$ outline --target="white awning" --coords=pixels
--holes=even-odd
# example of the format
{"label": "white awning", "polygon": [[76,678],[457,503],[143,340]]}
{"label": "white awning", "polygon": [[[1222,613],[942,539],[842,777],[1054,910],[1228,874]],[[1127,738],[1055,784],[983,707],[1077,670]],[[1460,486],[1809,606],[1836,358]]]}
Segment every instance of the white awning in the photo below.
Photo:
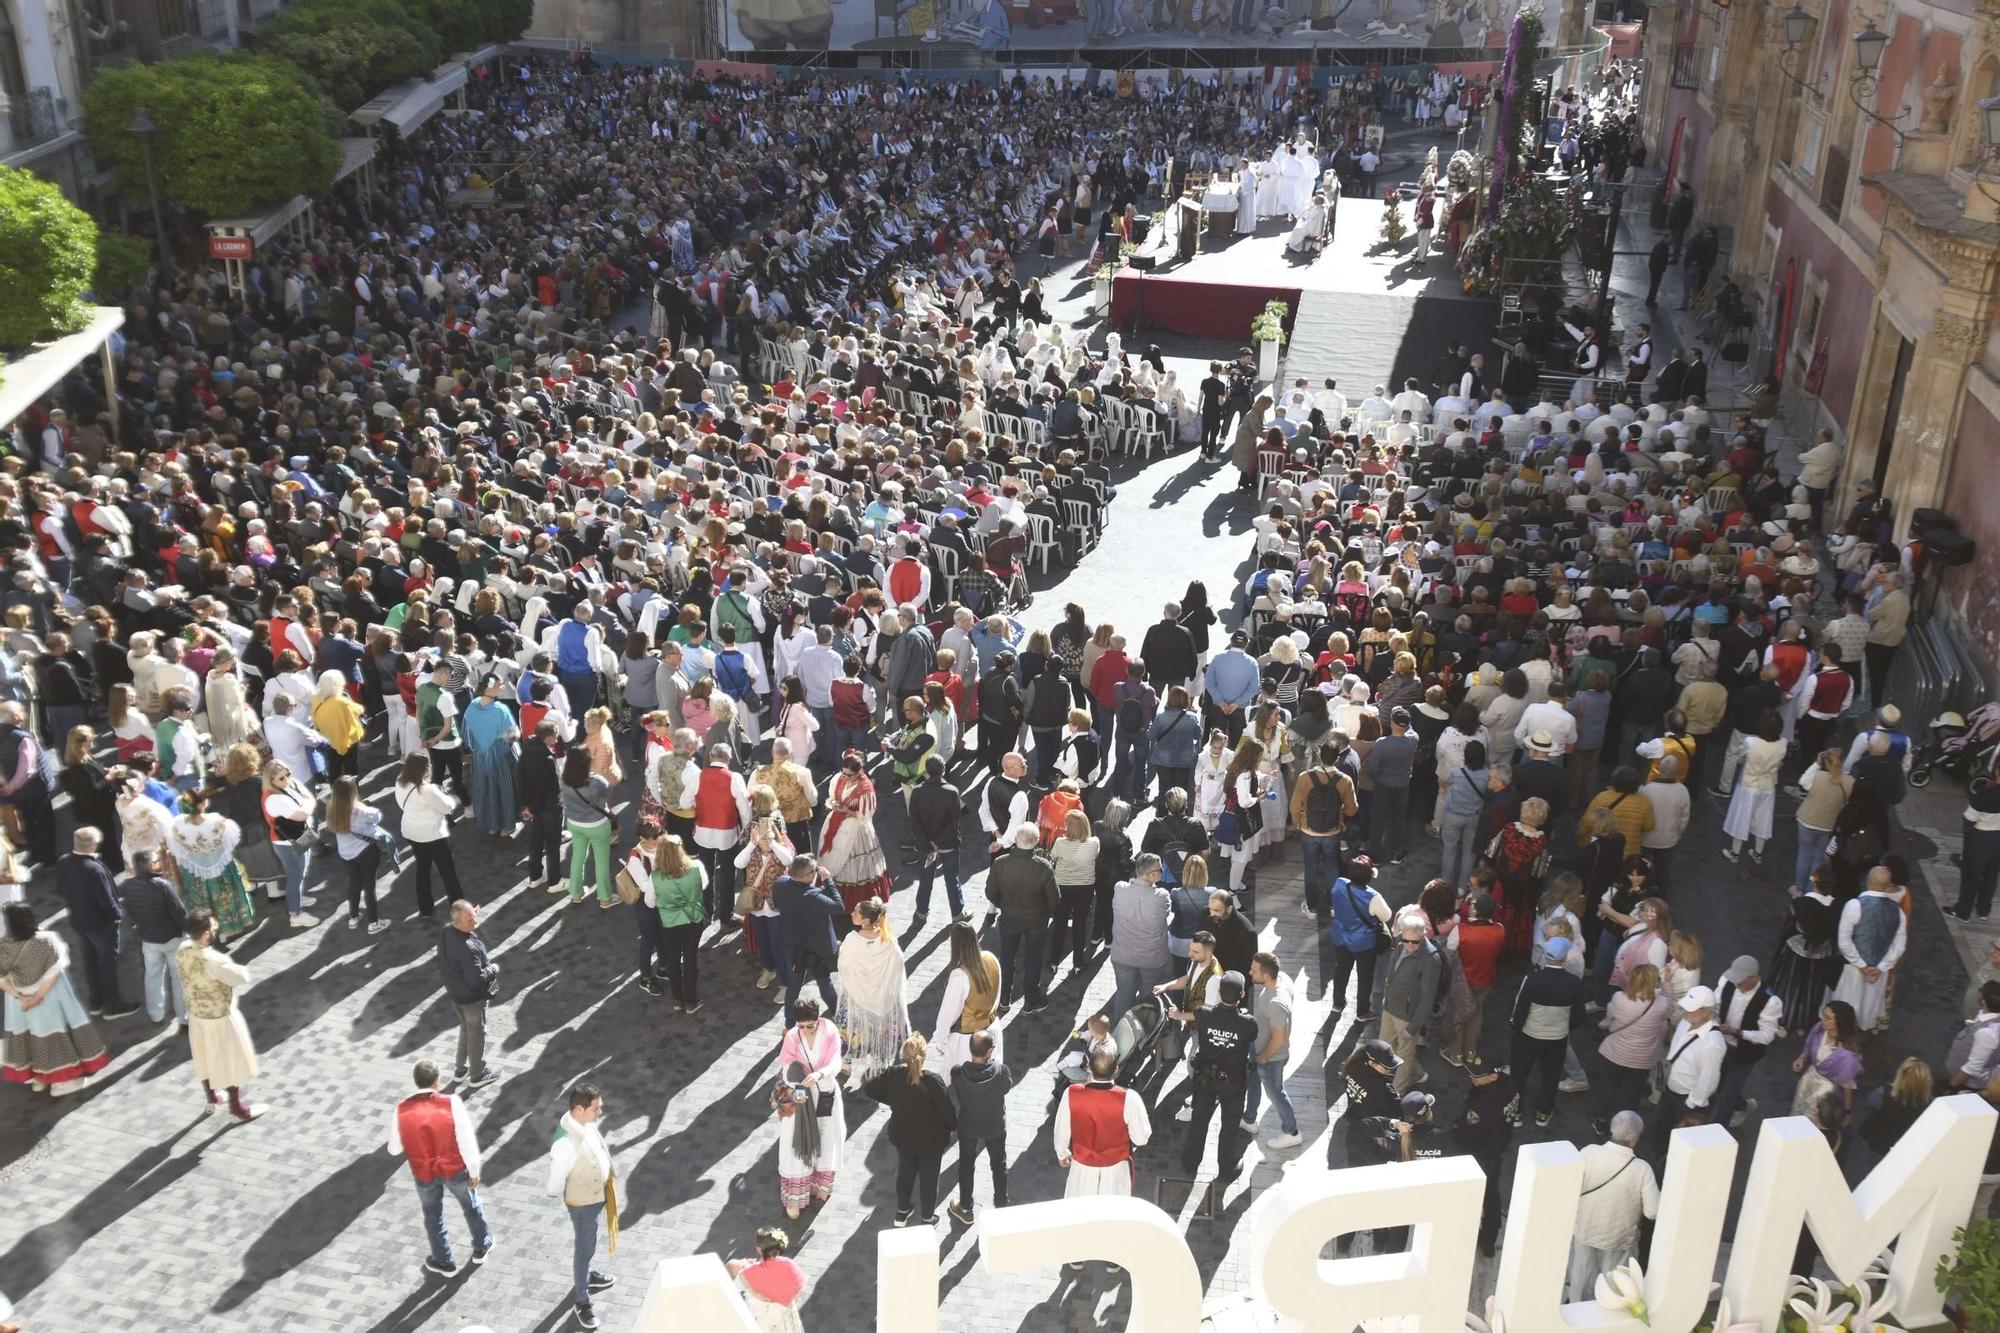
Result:
{"label": "white awning", "polygon": [[339,143],[342,153],[342,161],[334,177],[336,182],[346,179],[368,165],[377,154],[377,146],[373,139],[363,136],[348,136],[340,139]]}
{"label": "white awning", "polygon": [[263,213],[238,217],[210,220],[206,225],[210,232],[216,234],[247,234],[255,245],[261,245],[277,235],[288,225],[310,209],[313,201],[308,196],[299,195]]}
{"label": "white awning", "polygon": [[69,372],[95,354],[125,321],[124,311],[116,307],[92,307],[87,325],[82,330],[34,347],[30,352],[0,367],[0,426],[10,425],[34,404],[57,387]]}

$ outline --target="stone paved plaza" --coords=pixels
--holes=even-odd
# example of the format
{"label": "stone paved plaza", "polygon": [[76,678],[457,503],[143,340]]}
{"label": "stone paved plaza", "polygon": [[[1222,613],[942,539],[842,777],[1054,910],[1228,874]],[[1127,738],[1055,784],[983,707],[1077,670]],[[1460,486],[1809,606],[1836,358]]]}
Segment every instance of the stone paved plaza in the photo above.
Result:
{"label": "stone paved plaza", "polygon": [[[247,1127],[203,1115],[182,1037],[132,1016],[107,1027],[116,1061],[88,1095],[63,1102],[0,1089],[0,1283],[33,1333],[193,1330],[215,1333],[374,1333],[487,1325],[498,1333],[542,1333],[568,1325],[568,1220],[543,1190],[543,1160],[568,1084],[585,1076],[603,1085],[625,1219],[614,1288],[598,1301],[605,1329],[632,1327],[652,1261],[701,1252],[744,1256],[757,1226],[779,1220],[773,1119],[766,1109],[781,1021],[734,938],[702,951],[704,1012],[690,1019],[637,989],[630,916],[528,891],[515,850],[464,830],[456,848],[467,894],[485,907],[482,930],[503,970],[503,996],[489,1020],[489,1042],[507,1077],[468,1097],[487,1155],[482,1193],[499,1240],[495,1261],[447,1281],[423,1275],[418,1205],[406,1166],[383,1149],[390,1112],[420,1055],[449,1063],[456,1029],[435,977],[434,932],[413,922],[407,875],[386,898],[397,924],[381,937],[342,929],[337,891],[321,887],[312,930],[292,931],[272,909],[239,954],[258,978],[243,1005],[265,1067],[254,1094],[273,1110]],[[1107,545],[1038,597],[1028,619],[1046,625],[1073,599],[1135,638],[1196,575],[1224,602],[1247,552],[1247,507],[1232,499],[1233,473],[1182,455],[1148,465],[1122,483]],[[1187,1223],[1216,1313],[1240,1304],[1244,1283],[1235,1242],[1258,1192],[1287,1172],[1325,1169],[1330,1122],[1321,1066],[1357,1039],[1350,1023],[1324,1030],[1325,1002],[1305,1003],[1314,950],[1293,847],[1258,873],[1253,915],[1296,983],[1301,1005],[1290,1086],[1308,1143],[1285,1154],[1260,1145],[1217,1219]],[[834,1199],[795,1228],[795,1253],[814,1281],[803,1319],[814,1330],[861,1330],[873,1323],[875,1234],[891,1223],[894,1153],[878,1140],[886,1115],[850,1094],[847,1154]],[[1711,977],[1738,951],[1767,957],[1776,943],[1792,846],[1788,807],[1764,867],[1722,861],[1717,802],[1701,796],[1670,887],[1678,918],[1706,940]],[[1130,1293],[1097,1269],[1077,1281],[1056,1272],[1002,1278],[987,1274],[965,1227],[950,1227],[942,1243],[943,1327],[969,1330],[1123,1327]],[[1006,1023],[1013,1201],[1054,1199],[1063,1188],[1047,1127],[1055,1059],[1076,1017],[1108,998],[1112,976],[1100,959],[1082,974],[1059,970],[1048,1011]],[[1953,935],[1927,893],[1917,911],[1889,1035],[1870,1042],[1870,1073],[1879,1079],[1908,1051],[1942,1058],[1966,975],[1960,951],[1985,945]],[[943,987],[943,902],[915,932],[907,866],[890,907],[910,958],[914,1025],[928,1033]],[[1951,893],[1959,799],[1943,782],[1902,809],[1927,888]],[[1392,902],[1409,901],[1437,865],[1437,844],[1417,833],[1415,854],[1381,881]],[[1789,1105],[1789,1057],[1766,1061],[1752,1089],[1768,1111]],[[1145,1184],[1175,1159],[1178,1127],[1165,1122],[1138,1164]],[[1487,1025],[1488,1058],[1501,1061],[1512,974],[1497,987]],[[1548,1134],[1588,1140],[1582,1097],[1567,1096]],[[1464,1079],[1433,1059],[1441,1118],[1455,1118]],[[891,800],[881,826],[885,846],[900,842],[901,813]],[[983,859],[970,852],[972,908],[982,912]],[[138,994],[137,949],[127,952],[127,994]],[[447,1212],[462,1262],[467,1246],[455,1208]],[[36,882],[37,910],[54,910],[49,885]]]}

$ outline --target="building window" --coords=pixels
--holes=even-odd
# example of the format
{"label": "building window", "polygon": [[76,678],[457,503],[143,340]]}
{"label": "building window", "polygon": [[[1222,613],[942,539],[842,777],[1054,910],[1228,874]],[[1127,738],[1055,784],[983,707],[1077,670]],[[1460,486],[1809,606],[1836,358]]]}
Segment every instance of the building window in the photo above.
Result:
{"label": "building window", "polygon": [[1837,221],[1842,215],[1849,180],[1850,157],[1845,148],[1831,144],[1827,150],[1819,191],[1819,203],[1823,211]]}
{"label": "building window", "polygon": [[1681,42],[1674,47],[1671,80],[1672,88],[1694,90],[1701,86],[1701,52],[1693,42]]}

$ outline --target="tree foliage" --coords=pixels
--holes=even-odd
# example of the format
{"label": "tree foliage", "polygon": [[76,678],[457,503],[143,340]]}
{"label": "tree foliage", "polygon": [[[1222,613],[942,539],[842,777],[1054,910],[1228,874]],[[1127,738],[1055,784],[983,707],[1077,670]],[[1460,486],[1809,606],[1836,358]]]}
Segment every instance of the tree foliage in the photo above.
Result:
{"label": "tree foliage", "polygon": [[83,296],[90,283],[95,262],[98,229],[93,219],[66,200],[58,187],[28,172],[0,166],[0,293],[0,348],[18,348],[80,327],[85,319]]}
{"label": "tree foliage", "polygon": [[[436,33],[411,10],[390,0],[305,0],[282,10],[258,42],[259,50],[292,62],[339,110],[352,111],[389,86],[405,80],[427,76],[443,58],[445,47]],[[439,12],[467,6],[469,0],[416,0],[422,8]],[[463,28],[463,21],[453,17],[454,28]]]}
{"label": "tree foliage", "polygon": [[161,196],[206,217],[242,214],[299,194],[317,195],[330,187],[340,152],[317,96],[289,63],[263,55],[210,55],[104,71],[86,97],[86,128],[97,161],[112,164],[122,189],[135,198],[145,198],[146,185],[141,144],[128,128],[135,108],[143,106],[159,130],[152,147]]}
{"label": "tree foliage", "polygon": [[116,231],[100,231],[97,240],[95,273],[91,290],[103,304],[115,304],[114,294],[143,283],[153,266],[153,246],[151,241]]}

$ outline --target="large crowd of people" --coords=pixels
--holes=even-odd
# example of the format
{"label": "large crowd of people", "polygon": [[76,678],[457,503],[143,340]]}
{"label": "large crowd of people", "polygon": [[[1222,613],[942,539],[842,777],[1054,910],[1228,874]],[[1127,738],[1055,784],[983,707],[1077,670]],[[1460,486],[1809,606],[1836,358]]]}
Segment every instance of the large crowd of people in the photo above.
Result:
{"label": "large crowd of people", "polygon": [[[1185,156],[1314,122],[1309,92],[1279,104],[1227,83],[1129,99],[1045,85],[785,85],[512,60],[463,116],[393,148],[371,194],[325,200],[320,237],[259,256],[242,295],[204,278],[133,299],[115,385],[72,382],[0,474],[0,540],[11,570],[0,664],[3,1079],[57,1097],[89,1088],[134,1013],[186,1026],[206,1104],[249,1121],[258,1060],[237,998],[253,977],[229,950],[250,932],[430,929],[458,1030],[454,1067],[421,1061],[388,1137],[417,1179],[432,1272],[455,1272],[442,1195],[459,1199],[480,1265],[496,1243],[478,1199],[479,1143],[462,1098],[503,1076],[484,1034],[499,975],[452,848],[492,839],[573,916],[627,935],[628,978],[660,1013],[699,1014],[733,966],[785,1019],[770,1103],[777,1205],[793,1223],[838,1193],[849,1095],[886,1103],[899,1224],[934,1221],[943,1157],[957,1143],[955,1220],[971,1220],[979,1155],[1006,1203],[1007,1022],[1046,1007],[1053,978],[1110,966],[1116,989],[1065,1054],[1053,1139],[1072,1194],[1126,1193],[1156,1118],[1181,1111],[1180,1172],[1200,1172],[1213,1119],[1225,1185],[1269,1100],[1280,1153],[1304,1142],[1285,1084],[1298,996],[1258,933],[1259,867],[1299,854],[1319,946],[1311,993],[1373,1032],[1339,1068],[1335,1165],[1466,1151],[1490,1166],[1485,1246],[1498,1234],[1498,1173],[1515,1127],[1586,1091],[1596,1129],[1571,1275],[1579,1291],[1632,1250],[1673,1127],[1755,1114],[1744,1084],[1770,1051],[1794,1055],[1796,1112],[1879,1153],[1935,1089],[1988,1089],[2000,1060],[2000,985],[1981,992],[1947,1068],[1912,1064],[1879,1106],[1864,1094],[1859,1051],[1887,1022],[1915,898],[1895,815],[1912,749],[1889,691],[1917,576],[1874,489],[1832,496],[1834,440],[1781,460],[1758,420],[1685,394],[1510,396],[1469,356],[1398,388],[1260,384],[1247,356],[1186,384],[1157,355],[1059,326],[1014,268],[1040,236],[1116,225]],[[1240,587],[1195,580],[1157,614],[1067,605],[1050,631],[1022,629],[1032,572],[1135,536],[1110,525],[1116,455],[1145,441],[1233,455],[1256,537]],[[547,1179],[574,1224],[574,1313],[592,1329],[599,1229],[618,1234],[601,1087],[570,1088]],[[1787,922],[1774,956],[1740,954],[1735,926],[1676,914],[1678,848],[1710,837]],[[884,903],[914,887],[920,931],[942,880],[949,973],[937,1015],[913,1013],[906,960]],[[805,1278],[775,1225],[733,1270],[766,1327],[796,1327]],[[1137,1030],[1186,1077],[1143,1097],[1120,1074]],[[1441,1124],[1425,1083],[1453,1070],[1469,1082],[1461,1124]],[[1990,913],[1997,863],[1983,844],[1959,911]],[[1426,832],[1443,848],[1439,876],[1402,883]],[[128,930],[143,953],[143,996],[121,989]],[[966,913],[963,880],[984,867],[987,916]],[[505,208],[470,207],[459,192],[490,179]],[[120,395],[122,434],[92,405]]]}

